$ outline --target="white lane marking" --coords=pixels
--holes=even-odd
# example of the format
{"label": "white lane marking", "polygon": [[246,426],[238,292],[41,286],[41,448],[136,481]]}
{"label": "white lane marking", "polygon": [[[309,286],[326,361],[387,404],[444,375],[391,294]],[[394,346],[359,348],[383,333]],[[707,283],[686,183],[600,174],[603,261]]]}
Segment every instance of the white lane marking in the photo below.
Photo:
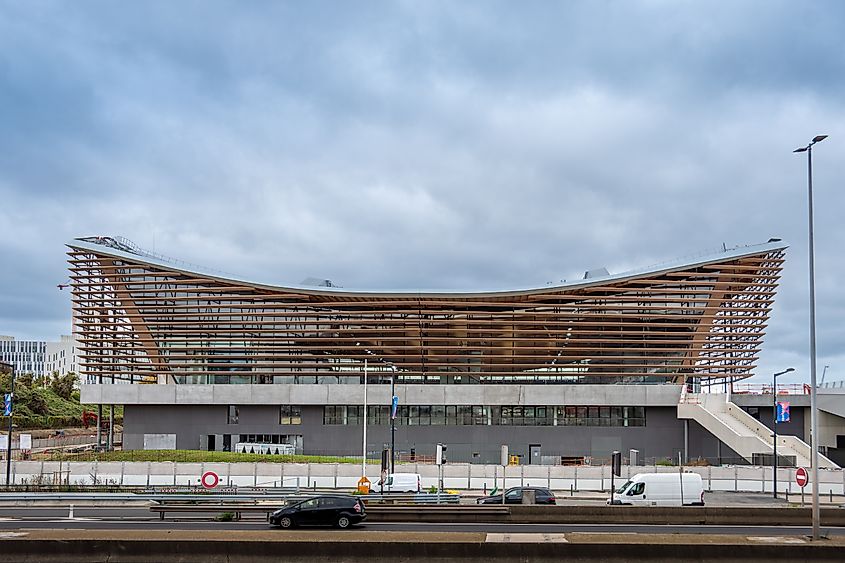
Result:
{"label": "white lane marking", "polygon": [[491,543],[569,543],[564,534],[530,533],[511,533],[507,534],[493,533],[486,534],[486,542]]}
{"label": "white lane marking", "polygon": [[[709,525],[703,524],[699,525],[693,524],[688,525],[674,524],[642,524],[630,523],[616,524],[548,523],[448,523],[424,522],[365,522],[364,526],[368,524],[382,526],[405,526],[409,525],[422,526],[475,527],[479,526],[492,527],[544,527],[548,526],[564,528],[627,527],[668,528],[674,529],[678,528],[703,529],[711,528],[716,529],[742,529],[765,528],[790,529],[802,530],[809,529],[809,526],[787,525],[782,526],[768,525]],[[832,529],[836,530],[842,528],[838,526],[824,526],[825,529]]]}
{"label": "white lane marking", "polygon": [[30,535],[26,532],[0,532],[0,539],[5,539],[24,536]]}
{"label": "white lane marking", "polygon": [[801,544],[808,543],[803,538],[793,537],[764,536],[748,536],[747,539],[753,541],[765,543],[792,544]]}

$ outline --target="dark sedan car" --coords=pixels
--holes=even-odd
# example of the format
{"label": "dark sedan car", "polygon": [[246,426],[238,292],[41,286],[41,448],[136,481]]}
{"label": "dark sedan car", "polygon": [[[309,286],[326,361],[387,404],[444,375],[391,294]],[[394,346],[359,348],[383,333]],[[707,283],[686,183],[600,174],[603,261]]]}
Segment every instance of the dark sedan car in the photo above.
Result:
{"label": "dark sedan car", "polygon": [[334,526],[344,529],[359,523],[366,518],[364,503],[352,496],[326,495],[311,498],[291,505],[276,511],[270,515],[270,524],[284,529],[296,526]]}
{"label": "dark sedan car", "polygon": [[[534,487],[515,487],[505,491],[505,504],[523,504],[523,491],[534,491],[535,499],[535,504],[544,504],[553,505],[557,503],[554,495],[548,488]],[[502,504],[502,494],[478,498],[476,504]]]}

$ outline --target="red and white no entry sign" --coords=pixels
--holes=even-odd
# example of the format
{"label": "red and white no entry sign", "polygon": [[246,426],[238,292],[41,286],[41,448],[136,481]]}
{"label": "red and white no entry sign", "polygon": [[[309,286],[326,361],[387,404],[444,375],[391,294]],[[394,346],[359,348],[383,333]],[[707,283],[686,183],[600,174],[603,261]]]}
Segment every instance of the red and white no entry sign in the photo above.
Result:
{"label": "red and white no entry sign", "polygon": [[808,471],[802,467],[797,469],[795,477],[797,485],[802,488],[806,486],[809,480]]}
{"label": "red and white no entry sign", "polygon": [[213,489],[218,485],[219,481],[219,476],[215,472],[211,471],[207,471],[202,474],[201,479],[201,483],[204,488],[209,489]]}

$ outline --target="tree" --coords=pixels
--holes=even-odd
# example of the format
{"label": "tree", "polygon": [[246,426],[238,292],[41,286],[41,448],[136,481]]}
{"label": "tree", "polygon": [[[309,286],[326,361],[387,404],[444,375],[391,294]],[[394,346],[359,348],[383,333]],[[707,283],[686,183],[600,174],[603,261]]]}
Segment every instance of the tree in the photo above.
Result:
{"label": "tree", "polygon": [[54,371],[50,384],[50,389],[58,396],[67,400],[71,400],[75,385],[78,379],[75,373],[69,372],[64,375],[60,375]]}

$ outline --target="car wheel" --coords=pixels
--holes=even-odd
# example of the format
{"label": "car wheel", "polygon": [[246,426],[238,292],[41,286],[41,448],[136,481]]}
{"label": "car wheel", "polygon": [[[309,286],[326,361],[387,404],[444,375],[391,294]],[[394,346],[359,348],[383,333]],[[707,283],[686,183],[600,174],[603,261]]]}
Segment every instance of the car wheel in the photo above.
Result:
{"label": "car wheel", "polygon": [[283,516],[279,521],[279,524],[280,528],[284,529],[288,529],[293,527],[293,522],[291,518],[287,516]]}
{"label": "car wheel", "polygon": [[342,515],[338,518],[337,523],[337,527],[343,529],[344,529],[348,528],[351,524],[350,518],[344,515]]}

